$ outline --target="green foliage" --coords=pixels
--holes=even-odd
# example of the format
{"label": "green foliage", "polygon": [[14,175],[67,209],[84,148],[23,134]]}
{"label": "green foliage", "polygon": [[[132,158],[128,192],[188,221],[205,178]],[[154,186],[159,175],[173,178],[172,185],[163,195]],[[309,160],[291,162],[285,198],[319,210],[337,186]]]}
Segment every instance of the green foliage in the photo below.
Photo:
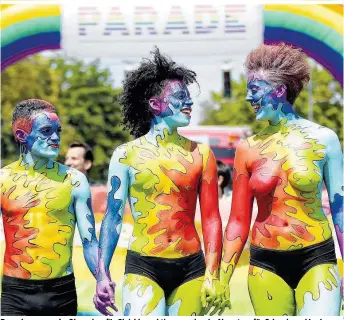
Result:
{"label": "green foliage", "polygon": [[59,161],[64,163],[64,157],[70,143],[77,140],[87,142],[93,149],[95,157],[94,165],[90,173],[90,179],[102,182],[106,180],[108,164],[114,148],[128,140],[129,136],[120,126],[121,118],[120,107],[116,100],[120,90],[112,88],[112,83],[110,71],[100,67],[99,61],[88,63],[73,59],[54,58],[50,59],[36,56],[21,61],[5,69],[2,75],[1,97],[2,101],[1,121],[2,127],[2,167],[18,158],[18,148],[14,141],[11,128],[11,118],[14,107],[19,101],[34,97],[46,100],[56,106],[62,126],[61,142]]}
{"label": "green foliage", "polygon": [[[246,79],[242,75],[238,81],[232,81],[232,97],[229,99],[223,98],[222,93],[212,93],[213,104],[206,107],[204,111],[204,120],[202,124],[209,125],[222,125],[237,126],[250,125],[254,133],[258,132],[268,124],[264,121],[256,121],[254,111],[250,104],[245,101],[246,91]],[[313,117],[313,121],[321,125],[332,129],[337,133],[341,142],[343,142],[343,99],[342,101],[343,91],[338,82],[334,81],[331,75],[325,69],[314,67],[312,71],[312,75]],[[308,118],[308,92],[306,87],[297,99],[294,105],[296,112],[304,118]]]}

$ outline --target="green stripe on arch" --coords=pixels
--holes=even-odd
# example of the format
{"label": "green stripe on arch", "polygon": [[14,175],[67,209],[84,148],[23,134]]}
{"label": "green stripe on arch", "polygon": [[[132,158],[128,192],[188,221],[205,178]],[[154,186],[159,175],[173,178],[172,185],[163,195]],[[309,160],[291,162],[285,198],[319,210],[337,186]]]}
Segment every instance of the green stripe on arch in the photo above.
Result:
{"label": "green stripe on arch", "polygon": [[306,17],[283,11],[272,11],[264,10],[264,20],[265,26],[285,28],[291,30],[304,33],[305,34],[322,42],[337,52],[342,55],[343,42],[343,38],[338,32],[327,26],[321,23]]}
{"label": "green stripe on arch", "polygon": [[1,32],[1,48],[17,40],[30,36],[37,34],[49,32],[60,32],[61,22],[61,16],[52,16],[50,17],[44,17],[31,19],[18,23],[16,23],[5,28]]}

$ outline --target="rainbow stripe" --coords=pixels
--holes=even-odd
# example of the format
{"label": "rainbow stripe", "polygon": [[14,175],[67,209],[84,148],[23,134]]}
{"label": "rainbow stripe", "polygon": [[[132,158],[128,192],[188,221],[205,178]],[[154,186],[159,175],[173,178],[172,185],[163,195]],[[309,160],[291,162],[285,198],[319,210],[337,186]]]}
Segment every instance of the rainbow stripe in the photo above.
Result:
{"label": "rainbow stripe", "polygon": [[268,44],[280,42],[282,41],[293,45],[302,48],[304,52],[326,68],[343,87],[343,6],[343,5],[276,5],[272,4],[264,6],[264,19],[265,23],[264,42]]}
{"label": "rainbow stripe", "polygon": [[60,44],[61,40],[61,14],[60,5],[54,4],[22,5],[1,5],[2,16],[1,27],[2,40],[1,38],[1,70],[21,59],[31,54],[39,52],[48,49],[52,50],[61,48]]}
{"label": "rainbow stripe", "polygon": [[[264,42],[269,44],[283,41],[301,48],[310,56],[326,68],[343,87],[343,31],[342,27],[343,21],[343,5],[286,5],[266,4],[264,8],[264,21],[265,27]],[[61,41],[61,6],[57,4],[22,5],[1,5],[2,14],[1,31],[2,35],[1,50],[1,69],[31,54],[48,49],[59,49]],[[183,26],[178,24],[172,28],[186,28],[185,21]],[[165,32],[172,27],[169,20]],[[226,16],[226,23],[234,23],[234,20],[227,21],[230,18]],[[236,28],[236,32],[243,31]],[[226,32],[232,32],[229,28]]]}

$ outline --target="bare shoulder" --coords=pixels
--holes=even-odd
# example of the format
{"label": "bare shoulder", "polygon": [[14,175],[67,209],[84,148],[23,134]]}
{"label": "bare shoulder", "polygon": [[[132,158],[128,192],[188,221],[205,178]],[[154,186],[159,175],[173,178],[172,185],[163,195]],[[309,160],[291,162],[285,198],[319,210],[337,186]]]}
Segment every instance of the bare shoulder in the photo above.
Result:
{"label": "bare shoulder", "polygon": [[327,147],[331,146],[334,143],[338,143],[339,141],[338,136],[335,131],[327,127],[325,127],[315,123],[309,122],[311,124],[308,129],[310,136],[310,138],[314,138],[318,140],[319,143],[324,145]]}
{"label": "bare shoulder", "polygon": [[257,134],[252,136],[246,139],[242,139],[238,144],[236,148],[236,152],[249,152],[250,149],[249,140],[253,140],[252,141],[258,138]]}

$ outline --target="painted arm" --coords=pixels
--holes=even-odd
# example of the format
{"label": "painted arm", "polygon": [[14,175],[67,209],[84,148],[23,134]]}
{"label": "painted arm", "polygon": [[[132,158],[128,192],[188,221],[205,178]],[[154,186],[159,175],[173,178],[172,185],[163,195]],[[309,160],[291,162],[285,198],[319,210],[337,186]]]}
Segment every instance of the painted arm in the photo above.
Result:
{"label": "painted arm", "polygon": [[[219,281],[219,269],[221,256],[222,242],[222,224],[218,206],[218,191],[217,174],[216,161],[212,151],[208,148],[204,148],[203,157],[203,167],[199,193],[199,197],[201,213],[202,230],[203,234],[205,252],[206,268],[204,280],[201,292],[202,303],[203,307],[207,307],[208,311],[213,306],[218,307],[223,297],[223,289]],[[216,307],[212,314],[216,311]]]}
{"label": "painted arm", "polygon": [[83,248],[84,257],[88,267],[95,278],[96,274],[96,270],[98,257],[98,242],[95,231],[95,222],[91,204],[91,193],[89,185],[86,176],[80,172],[77,172],[77,180],[78,186],[72,190],[72,194],[74,198],[74,207],[76,218],[77,225],[82,242]]}
{"label": "painted arm", "polygon": [[119,148],[114,151],[114,152],[110,162],[108,180],[108,188],[107,207],[105,215],[101,225],[99,247],[99,256],[97,274],[97,283],[96,294],[94,298],[96,309],[105,315],[113,315],[105,308],[110,305],[116,312],[117,310],[114,304],[114,291],[115,283],[111,281],[111,277],[109,269],[111,261],[119,239],[122,226],[122,223],[126,200],[128,195],[129,177],[129,172],[128,167],[120,162],[120,159],[125,157],[124,151]]}
{"label": "painted arm", "polygon": [[343,197],[344,193],[343,178],[343,156],[339,140],[337,136],[334,132],[330,131],[329,140],[327,145],[328,151],[324,168],[324,179],[326,186],[328,194],[330,204],[330,208],[333,221],[341,253],[342,258],[344,258],[343,251]]}
{"label": "painted arm", "polygon": [[252,214],[253,196],[249,187],[249,183],[250,175],[247,169],[245,160],[248,150],[248,145],[246,141],[239,144],[236,151],[234,164],[233,187],[231,210],[227,226],[225,230],[224,237],[222,258],[220,270],[220,280],[225,289],[225,293],[229,299],[229,282],[236,266],[248,237]]}

